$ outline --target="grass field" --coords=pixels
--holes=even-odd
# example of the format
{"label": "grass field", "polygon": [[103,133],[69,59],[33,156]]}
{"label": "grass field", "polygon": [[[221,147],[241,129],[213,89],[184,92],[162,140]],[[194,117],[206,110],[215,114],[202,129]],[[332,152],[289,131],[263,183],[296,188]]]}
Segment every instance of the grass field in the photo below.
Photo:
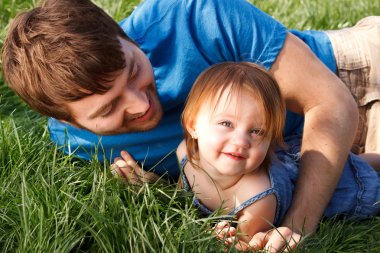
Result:
{"label": "grass field", "polygon": [[[211,225],[218,217],[202,218],[191,205],[191,198],[178,191],[175,185],[160,183],[153,185],[145,185],[141,188],[129,187],[111,177],[107,165],[96,161],[89,162],[73,161],[70,157],[60,154],[50,142],[45,118],[29,110],[6,86],[0,73],[0,252],[222,252],[224,247],[207,232]],[[370,15],[380,15],[380,0],[288,0],[266,1],[251,1],[290,28],[303,29],[332,29],[350,26],[362,17]],[[294,252],[380,252],[380,219],[379,217],[363,221],[326,220],[322,221],[317,233],[305,240],[303,247]],[[0,46],[2,45],[8,24],[18,12],[36,5],[37,0],[0,0]],[[118,21],[129,14],[139,1],[100,0],[96,2]],[[226,252],[235,252],[232,248]]]}

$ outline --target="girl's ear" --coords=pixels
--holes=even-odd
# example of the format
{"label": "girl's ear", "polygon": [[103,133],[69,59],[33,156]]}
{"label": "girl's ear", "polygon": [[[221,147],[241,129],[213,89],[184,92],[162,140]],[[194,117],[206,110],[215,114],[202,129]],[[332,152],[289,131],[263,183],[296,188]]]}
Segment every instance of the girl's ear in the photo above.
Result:
{"label": "girl's ear", "polygon": [[193,120],[189,120],[186,126],[185,125],[187,132],[188,130],[188,132],[192,137],[193,139],[197,139],[196,127],[194,126],[196,126],[196,122]]}

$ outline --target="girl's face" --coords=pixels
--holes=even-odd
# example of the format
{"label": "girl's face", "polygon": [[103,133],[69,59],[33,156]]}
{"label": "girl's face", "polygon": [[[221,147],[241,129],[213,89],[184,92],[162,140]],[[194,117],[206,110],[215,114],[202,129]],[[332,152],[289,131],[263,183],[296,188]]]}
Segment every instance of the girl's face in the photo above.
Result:
{"label": "girl's face", "polygon": [[263,134],[266,130],[264,125],[265,121],[265,116],[262,104],[253,95],[248,92],[243,90],[238,96],[235,94],[231,96],[228,95],[230,90],[226,89],[220,98],[219,102],[215,107],[215,102],[206,102],[200,109],[195,119],[194,125],[189,129],[196,137],[198,142],[200,162],[200,166],[208,172],[211,177],[224,176],[238,176],[249,173],[257,169],[263,161],[268,151],[270,144],[270,135],[264,138]]}

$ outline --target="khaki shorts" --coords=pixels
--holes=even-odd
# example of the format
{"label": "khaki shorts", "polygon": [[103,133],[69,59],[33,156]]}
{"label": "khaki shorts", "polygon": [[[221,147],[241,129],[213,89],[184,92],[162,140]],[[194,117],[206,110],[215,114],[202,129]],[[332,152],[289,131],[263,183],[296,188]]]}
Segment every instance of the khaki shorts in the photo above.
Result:
{"label": "khaki shorts", "polygon": [[351,91],[358,104],[360,117],[358,129],[352,150],[354,153],[373,152],[380,152],[380,128],[380,111],[380,16],[371,16],[361,20],[353,27],[335,31],[326,31],[331,41],[337,65],[337,73]]}

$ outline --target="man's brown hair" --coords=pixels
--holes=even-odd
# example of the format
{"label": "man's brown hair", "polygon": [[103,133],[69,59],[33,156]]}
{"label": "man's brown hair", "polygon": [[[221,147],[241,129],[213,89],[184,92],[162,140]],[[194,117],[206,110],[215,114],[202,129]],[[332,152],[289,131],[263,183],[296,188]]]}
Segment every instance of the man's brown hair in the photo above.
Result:
{"label": "man's brown hair", "polygon": [[95,93],[102,94],[108,90],[107,82],[111,82],[116,72],[124,68],[126,64],[118,37],[131,41],[115,21],[100,8],[88,0],[46,0],[38,7],[26,12],[20,13],[11,24],[5,40],[2,52],[3,68],[5,80],[12,89],[35,110],[45,115],[68,121],[73,121],[65,105],[66,102],[75,101]]}

